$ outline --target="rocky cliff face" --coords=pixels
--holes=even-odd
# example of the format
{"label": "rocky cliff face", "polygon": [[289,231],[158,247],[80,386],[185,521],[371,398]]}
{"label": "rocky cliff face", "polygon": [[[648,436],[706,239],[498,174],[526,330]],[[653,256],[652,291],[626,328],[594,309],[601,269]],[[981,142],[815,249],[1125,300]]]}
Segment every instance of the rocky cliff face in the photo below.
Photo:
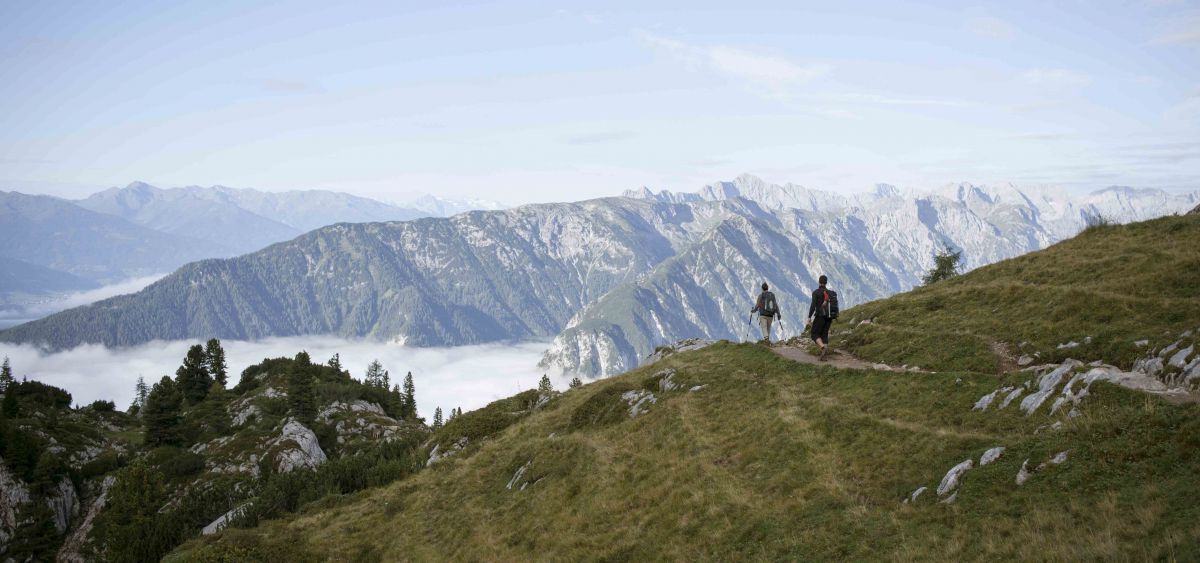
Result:
{"label": "rocky cliff face", "polygon": [[1197,194],[1172,196],[1160,191],[1113,188],[1075,199],[1010,186],[988,187],[963,184],[948,186],[932,194],[907,194],[890,186],[879,186],[875,192],[851,197],[823,194],[793,185],[769,187],[751,176],[712,186],[693,194],[627,192],[626,196],[676,202],[695,202],[750,198],[766,212],[753,218],[739,216],[722,222],[693,245],[632,282],[619,286],[581,311],[556,338],[540,364],[544,368],[611,376],[636,366],[657,347],[684,337],[741,339],[758,337],[749,312],[761,281],[770,283],[782,306],[784,322],[776,328],[777,339],[800,334],[817,276],[827,274],[844,308],[913,288],[932,265],[932,256],[944,243],[962,251],[967,270],[1035,250],[1074,235],[1096,217],[1119,222],[1137,221],[1185,209],[1197,201]]}

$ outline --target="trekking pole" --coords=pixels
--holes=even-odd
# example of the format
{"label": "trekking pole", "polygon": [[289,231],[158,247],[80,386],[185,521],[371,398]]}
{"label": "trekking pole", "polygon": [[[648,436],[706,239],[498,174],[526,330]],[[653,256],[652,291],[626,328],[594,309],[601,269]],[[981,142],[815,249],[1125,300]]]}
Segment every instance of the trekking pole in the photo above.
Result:
{"label": "trekking pole", "polygon": [[749,340],[752,335],[752,326],[754,313],[752,311],[748,320],[745,340]]}

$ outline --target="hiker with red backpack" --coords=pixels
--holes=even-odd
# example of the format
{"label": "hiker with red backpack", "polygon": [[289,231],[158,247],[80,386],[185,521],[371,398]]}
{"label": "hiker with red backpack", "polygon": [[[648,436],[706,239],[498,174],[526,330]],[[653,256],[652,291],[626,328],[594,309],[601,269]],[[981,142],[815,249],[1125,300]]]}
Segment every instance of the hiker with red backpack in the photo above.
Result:
{"label": "hiker with red backpack", "polygon": [[751,314],[759,312],[759,324],[762,334],[762,340],[770,345],[770,335],[771,325],[774,319],[782,317],[774,294],[770,291],[767,283],[763,282],[761,286],[762,291],[757,300],[755,307],[751,310]]}
{"label": "hiker with red backpack", "polygon": [[805,327],[810,327],[811,338],[820,348],[820,361],[825,361],[829,342],[829,330],[833,320],[837,318],[839,311],[837,293],[827,288],[827,278],[824,274],[819,279],[819,287],[813,291],[812,298]]}

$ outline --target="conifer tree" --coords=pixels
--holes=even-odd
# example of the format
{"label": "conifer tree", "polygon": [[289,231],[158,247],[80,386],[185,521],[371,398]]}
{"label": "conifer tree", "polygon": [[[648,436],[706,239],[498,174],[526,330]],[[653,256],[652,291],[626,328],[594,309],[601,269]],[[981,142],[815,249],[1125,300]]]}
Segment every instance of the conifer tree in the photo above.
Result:
{"label": "conifer tree", "polygon": [[146,399],[146,403],[142,413],[145,429],[144,440],[147,446],[175,445],[180,442],[179,428],[181,421],[181,409],[183,401],[180,385],[165,375],[150,391]]}
{"label": "conifer tree", "polygon": [[225,386],[227,379],[227,366],[225,356],[225,352],[218,339],[212,338],[206,344],[206,367],[211,377],[223,387]]}
{"label": "conifer tree", "polygon": [[582,380],[577,376],[573,377],[569,384],[569,389],[574,389],[582,386]]}
{"label": "conifer tree", "polygon": [[189,404],[196,404],[202,401],[207,394],[212,381],[206,365],[207,361],[206,355],[202,346],[198,344],[190,348],[182,364],[176,371],[176,380],[185,401]]}
{"label": "conifer tree", "polygon": [[545,373],[539,382],[538,391],[540,395],[548,396],[553,394],[554,390],[551,381]]}
{"label": "conifer tree", "polygon": [[171,546],[158,533],[162,517],[158,509],[168,500],[162,474],[152,469],[143,462],[136,462],[116,473],[116,478],[111,487],[106,505],[96,523],[95,535],[99,540],[98,545],[105,546],[106,559],[112,561],[157,561]]}
{"label": "conifer tree", "polygon": [[288,379],[288,400],[292,415],[302,422],[309,423],[316,417],[316,404],[313,373],[312,367],[308,361],[308,355],[304,352],[300,352],[297,356],[295,361],[289,372]]}
{"label": "conifer tree", "polygon": [[149,391],[144,379],[140,374],[135,385],[135,396],[131,404],[131,411],[135,409],[140,413],[145,407],[145,405]]}
{"label": "conifer tree", "polygon": [[336,353],[328,360],[328,366],[336,370],[340,373],[343,369],[342,365],[340,361],[340,354]]}
{"label": "conifer tree", "polygon": [[377,358],[368,365],[364,378],[364,384],[373,387],[383,387],[386,372]]}
{"label": "conifer tree", "polygon": [[405,419],[412,420],[416,418],[417,407],[415,399],[415,388],[411,371],[406,374],[403,382],[404,408],[403,416]]}
{"label": "conifer tree", "polygon": [[443,425],[443,414],[440,406],[435,409],[432,428],[436,430],[436,429],[440,429]]}
{"label": "conifer tree", "polygon": [[14,382],[12,371],[9,358],[6,356],[3,360],[2,364],[0,364],[0,393],[5,393]]}
{"label": "conifer tree", "polygon": [[944,244],[942,249],[935,254],[934,258],[935,266],[922,278],[923,284],[927,286],[939,281],[953,277],[959,274],[959,269],[961,264],[962,252],[953,250],[948,244]]}

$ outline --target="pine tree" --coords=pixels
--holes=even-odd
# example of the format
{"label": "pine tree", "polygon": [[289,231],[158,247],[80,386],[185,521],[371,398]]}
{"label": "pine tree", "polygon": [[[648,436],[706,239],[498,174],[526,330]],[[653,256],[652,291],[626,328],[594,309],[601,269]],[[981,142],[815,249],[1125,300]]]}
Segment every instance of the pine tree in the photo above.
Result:
{"label": "pine tree", "polygon": [[440,429],[443,425],[443,414],[440,406],[436,407],[433,419],[433,423],[432,428],[436,430],[436,429]]}
{"label": "pine tree", "polygon": [[0,393],[5,393],[14,382],[13,374],[9,359],[6,355],[3,360],[2,364],[0,364]]}
{"label": "pine tree", "polygon": [[364,384],[373,387],[383,387],[383,384],[386,373],[378,359],[374,359],[368,366],[364,378]]}
{"label": "pine tree", "polygon": [[455,408],[451,408],[451,409],[447,418],[446,417],[446,422],[448,423],[452,421],[456,418],[456,410]]}
{"label": "pine tree", "polygon": [[148,387],[145,382],[143,377],[140,374],[135,385],[135,396],[131,404],[131,412],[135,411],[139,413],[144,409],[149,391]]}
{"label": "pine tree", "polygon": [[147,446],[174,445],[180,443],[179,427],[181,423],[181,409],[183,401],[181,386],[165,375],[150,391],[147,397],[145,406],[142,413],[145,429],[144,440]]}
{"label": "pine tree", "polygon": [[211,377],[223,387],[225,386],[227,379],[227,366],[225,356],[225,352],[218,339],[209,339],[206,345],[206,363],[207,369]]}
{"label": "pine tree", "polygon": [[328,366],[336,370],[340,373],[343,369],[342,365],[340,361],[340,354],[336,353],[328,360]]}
{"label": "pine tree", "polygon": [[457,416],[462,416],[463,412],[461,407],[458,407],[457,410]]}
{"label": "pine tree", "polygon": [[930,285],[936,282],[953,277],[959,274],[962,252],[953,250],[948,244],[945,244],[942,249],[936,253],[934,257],[935,265],[922,279],[924,285]]}
{"label": "pine tree", "polygon": [[403,416],[405,419],[412,420],[416,418],[417,407],[415,399],[415,388],[411,371],[406,374],[403,382],[404,408]]}
{"label": "pine tree", "polygon": [[551,381],[545,373],[539,382],[538,389],[539,394],[545,396],[549,396],[553,394],[554,390]]}
{"label": "pine tree", "polygon": [[163,544],[169,539],[160,537],[158,533],[162,518],[158,509],[168,500],[162,474],[152,469],[142,462],[137,462],[115,473],[116,478],[111,487],[104,510],[97,520],[94,534],[99,540],[98,545],[105,546],[105,559],[112,561],[156,561],[172,546]]}
{"label": "pine tree", "polygon": [[207,360],[204,348],[198,344],[190,348],[182,364],[176,371],[176,379],[185,400],[189,404],[196,404],[202,401],[207,394],[212,381],[206,366]]}
{"label": "pine tree", "polygon": [[577,377],[573,377],[569,384],[569,389],[574,389],[582,386],[583,384],[580,378],[576,376]]}
{"label": "pine tree", "polygon": [[288,374],[288,400],[292,415],[299,420],[306,423],[312,422],[316,415],[316,405],[313,372],[311,364],[306,361],[308,358],[306,353],[301,352],[297,357]]}

